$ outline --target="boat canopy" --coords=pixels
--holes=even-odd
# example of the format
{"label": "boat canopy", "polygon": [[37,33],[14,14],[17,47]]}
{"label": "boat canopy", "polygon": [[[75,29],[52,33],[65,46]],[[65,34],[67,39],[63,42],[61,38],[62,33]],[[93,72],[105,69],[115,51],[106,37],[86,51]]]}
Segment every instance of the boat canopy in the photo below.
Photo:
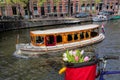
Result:
{"label": "boat canopy", "polygon": [[33,34],[37,34],[35,35],[40,34],[44,34],[42,35],[47,34],[55,34],[59,33],[72,32],[78,31],[82,30],[80,31],[84,30],[88,30],[93,29],[99,27],[99,25],[94,24],[90,24],[88,25],[84,25],[72,27],[60,28],[53,29],[45,30],[32,31],[29,33]]}

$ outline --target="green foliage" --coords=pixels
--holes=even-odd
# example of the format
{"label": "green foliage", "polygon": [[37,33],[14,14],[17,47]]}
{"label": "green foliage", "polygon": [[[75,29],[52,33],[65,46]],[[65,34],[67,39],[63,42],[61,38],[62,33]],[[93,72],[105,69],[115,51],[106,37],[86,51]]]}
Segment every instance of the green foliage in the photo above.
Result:
{"label": "green foliage", "polygon": [[101,2],[101,0],[95,0],[96,5],[97,4]]}
{"label": "green foliage", "polygon": [[5,0],[6,4],[11,4],[11,0],[6,0],[6,2]]}
{"label": "green foliage", "polygon": [[4,0],[0,0],[0,2],[4,2]]}
{"label": "green foliage", "polygon": [[68,62],[70,62],[74,61],[72,57],[72,55],[69,55],[69,51],[67,50],[66,52],[68,60]]}
{"label": "green foliage", "polygon": [[61,0],[53,0],[54,4],[57,5],[60,1]]}
{"label": "green foliage", "polygon": [[42,4],[48,0],[38,0],[38,5],[40,6],[44,5]]}

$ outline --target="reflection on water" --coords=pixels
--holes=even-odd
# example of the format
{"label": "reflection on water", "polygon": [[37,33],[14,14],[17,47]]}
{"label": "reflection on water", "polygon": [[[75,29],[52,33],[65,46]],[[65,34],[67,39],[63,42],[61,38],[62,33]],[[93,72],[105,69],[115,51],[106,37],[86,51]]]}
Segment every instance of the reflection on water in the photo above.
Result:
{"label": "reflection on water", "polygon": [[[64,27],[68,27],[71,25],[62,25],[60,26],[56,25],[58,26],[41,27],[25,29],[18,30],[6,31],[0,33],[0,80],[64,80],[64,74],[62,75],[58,75],[58,70],[63,66],[62,57],[62,53],[64,52],[57,52],[52,55],[47,54],[45,55],[41,55],[41,57],[33,59],[18,59],[13,56],[13,52],[15,51],[15,46],[17,38],[18,33],[19,35],[19,42],[21,43],[25,43],[30,42],[29,33],[31,30],[35,30],[42,29],[40,30],[46,29]],[[104,22],[105,26],[105,36],[106,36],[105,40],[98,44],[91,46],[95,48],[96,52],[97,53],[101,56],[106,55],[104,54],[114,55],[112,54],[119,55],[120,55],[120,40],[119,36],[120,32],[120,28],[119,24],[120,20],[116,20],[112,21]],[[120,61],[110,61],[108,64],[108,69],[110,69],[110,70],[114,68],[116,70],[120,69]],[[112,75],[108,75],[106,80],[117,80],[119,79],[119,75],[116,76]],[[103,24],[101,23],[96,23],[99,24]],[[75,24],[78,25],[80,24]],[[73,26],[72,24],[71,26]],[[52,54],[51,52],[50,54]]]}

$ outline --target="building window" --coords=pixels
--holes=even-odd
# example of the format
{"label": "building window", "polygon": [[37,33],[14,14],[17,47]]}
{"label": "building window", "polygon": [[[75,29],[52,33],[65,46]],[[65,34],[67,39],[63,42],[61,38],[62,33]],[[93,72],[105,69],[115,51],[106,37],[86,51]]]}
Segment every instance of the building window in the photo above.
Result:
{"label": "building window", "polygon": [[85,4],[82,4],[81,9],[83,11],[85,11]]}
{"label": "building window", "polygon": [[78,3],[76,3],[76,12],[80,11],[78,9]]}
{"label": "building window", "polygon": [[47,6],[48,10],[47,8],[48,12],[49,14],[51,12],[51,8],[49,3]]}
{"label": "building window", "polygon": [[62,12],[62,4],[60,4],[59,9],[60,7],[60,12]]}
{"label": "building window", "polygon": [[38,15],[37,4],[35,2],[33,5],[34,13],[34,15]]}
{"label": "building window", "polygon": [[65,5],[66,11],[67,13],[68,11],[68,5],[67,4]]}
{"label": "building window", "polygon": [[12,6],[13,15],[17,15],[17,11],[16,6]]}
{"label": "building window", "polygon": [[25,13],[25,15],[28,15],[28,12],[27,7],[24,7]]}
{"label": "building window", "polygon": [[90,8],[90,4],[87,4],[87,9],[89,12]]}
{"label": "building window", "polygon": [[56,6],[53,7],[53,12],[57,12]]}
{"label": "building window", "polygon": [[92,6],[92,10],[95,10],[95,4],[93,2]]}

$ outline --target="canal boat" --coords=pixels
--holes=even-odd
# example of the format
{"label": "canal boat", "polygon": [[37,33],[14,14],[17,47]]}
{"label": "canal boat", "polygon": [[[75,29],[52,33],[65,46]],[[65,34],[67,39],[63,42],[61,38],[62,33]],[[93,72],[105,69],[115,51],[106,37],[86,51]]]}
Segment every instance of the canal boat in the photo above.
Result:
{"label": "canal boat", "polygon": [[89,45],[102,41],[105,37],[103,33],[101,32],[100,27],[102,26],[95,24],[88,24],[90,25],[85,25],[70,27],[60,28],[45,30],[30,31],[31,42],[29,43],[24,44],[22,43],[16,44],[16,51],[14,53],[15,56],[18,57],[26,58],[35,56],[39,56],[41,54],[52,52],[60,51],[68,49],[72,49],[85,46]]}
{"label": "canal boat", "polygon": [[94,17],[92,17],[92,20],[95,22],[103,21],[107,21],[112,19],[113,15],[97,15]]}

